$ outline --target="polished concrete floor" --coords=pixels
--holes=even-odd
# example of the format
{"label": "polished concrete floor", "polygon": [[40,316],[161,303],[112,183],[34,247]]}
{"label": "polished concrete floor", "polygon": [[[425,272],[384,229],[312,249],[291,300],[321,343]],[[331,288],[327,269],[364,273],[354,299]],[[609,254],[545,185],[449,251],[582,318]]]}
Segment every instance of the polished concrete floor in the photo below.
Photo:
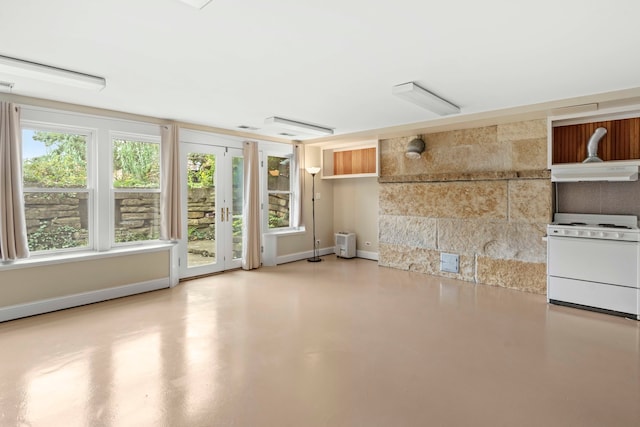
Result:
{"label": "polished concrete floor", "polygon": [[358,259],[344,260],[327,255],[321,263],[300,262],[248,272],[236,271],[183,283],[175,288],[0,324],[0,426],[521,426],[640,426],[640,322],[558,306],[548,306],[543,296],[378,267],[376,262]]}

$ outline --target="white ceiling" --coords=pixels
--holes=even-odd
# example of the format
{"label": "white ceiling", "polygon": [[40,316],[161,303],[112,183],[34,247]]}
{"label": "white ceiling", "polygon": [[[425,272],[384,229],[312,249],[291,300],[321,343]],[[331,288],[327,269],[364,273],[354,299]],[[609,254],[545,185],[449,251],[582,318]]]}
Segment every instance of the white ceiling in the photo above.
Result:
{"label": "white ceiling", "polygon": [[0,28],[0,54],[105,77],[108,87],[98,92],[28,81],[17,81],[12,93],[235,130],[240,124],[260,128],[255,133],[274,136],[278,132],[264,127],[264,120],[274,115],[332,127],[338,135],[432,120],[439,116],[391,95],[392,86],[413,80],[461,107],[462,115],[640,87],[640,2],[636,0],[589,1],[579,0],[543,0],[520,2],[509,0],[460,1],[398,0],[214,0],[200,11],[176,0],[0,0],[3,22]]}

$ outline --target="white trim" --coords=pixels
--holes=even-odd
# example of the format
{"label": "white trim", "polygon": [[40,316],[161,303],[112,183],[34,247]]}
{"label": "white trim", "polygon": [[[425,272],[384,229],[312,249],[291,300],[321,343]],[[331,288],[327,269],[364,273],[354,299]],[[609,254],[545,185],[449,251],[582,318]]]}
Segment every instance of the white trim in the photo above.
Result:
{"label": "white trim", "polygon": [[0,308],[0,322],[41,314],[108,300],[170,287],[169,278],[165,278],[110,288],[43,300],[29,303],[21,304]]}
{"label": "white trim", "polygon": [[359,258],[367,259],[377,261],[379,260],[379,256],[378,252],[365,251],[357,250],[355,255]]}
{"label": "white trim", "polygon": [[28,268],[37,266],[61,264],[69,262],[73,262],[120,256],[129,254],[148,253],[161,251],[165,250],[169,251],[175,244],[175,242],[162,242],[149,245],[140,244],[135,246],[118,247],[118,248],[103,252],[95,251],[84,251],[66,252],[63,254],[35,256],[29,258],[6,262],[0,262],[0,271],[13,269]]}
{"label": "white trim", "polygon": [[[308,250],[310,251],[300,252],[276,257],[276,265],[302,260],[313,257],[313,250]],[[321,256],[334,254],[335,249],[332,245],[331,247],[319,249],[319,255]]]}

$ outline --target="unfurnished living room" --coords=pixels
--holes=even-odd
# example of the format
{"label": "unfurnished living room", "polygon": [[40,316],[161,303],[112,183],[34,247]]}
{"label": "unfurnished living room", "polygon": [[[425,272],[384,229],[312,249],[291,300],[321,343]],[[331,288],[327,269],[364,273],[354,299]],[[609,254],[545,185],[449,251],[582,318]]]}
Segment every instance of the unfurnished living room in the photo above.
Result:
{"label": "unfurnished living room", "polygon": [[534,3],[329,0],[141,0],[81,1],[3,0],[0,52],[0,426],[639,426],[640,420],[640,80],[638,1],[620,0],[601,5],[574,0]]}

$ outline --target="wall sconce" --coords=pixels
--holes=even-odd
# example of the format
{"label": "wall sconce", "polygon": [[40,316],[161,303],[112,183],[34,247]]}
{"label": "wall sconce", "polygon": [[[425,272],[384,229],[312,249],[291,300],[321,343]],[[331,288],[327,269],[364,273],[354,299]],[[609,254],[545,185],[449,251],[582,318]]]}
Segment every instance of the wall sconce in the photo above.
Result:
{"label": "wall sconce", "polygon": [[405,157],[409,159],[420,159],[421,155],[425,150],[425,142],[419,138],[415,138],[408,143],[407,149],[405,153]]}

